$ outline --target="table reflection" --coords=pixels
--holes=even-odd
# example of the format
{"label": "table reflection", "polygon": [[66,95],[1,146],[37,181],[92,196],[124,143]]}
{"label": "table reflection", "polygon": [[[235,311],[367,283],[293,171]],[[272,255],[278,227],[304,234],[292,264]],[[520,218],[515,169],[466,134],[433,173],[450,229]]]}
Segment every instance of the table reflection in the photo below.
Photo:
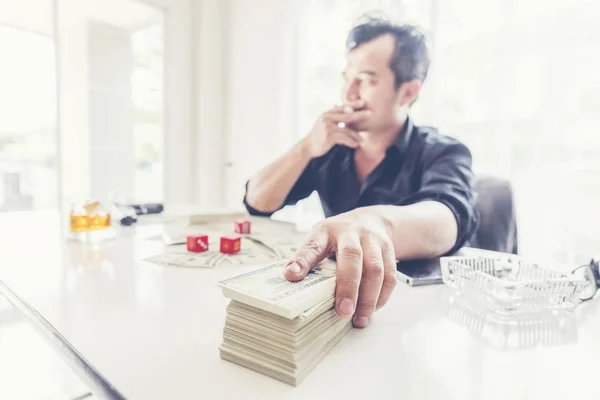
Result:
{"label": "table reflection", "polygon": [[539,346],[552,346],[570,344],[578,341],[577,318],[572,311],[561,309],[547,309],[516,315],[505,315],[494,312],[452,290],[447,290],[446,295],[446,315],[454,322],[466,328],[477,338],[487,345],[502,350],[520,350],[529,349]]}
{"label": "table reflection", "polygon": [[22,312],[12,305],[4,295],[0,294],[0,360],[0,382],[0,399],[69,399],[82,398],[95,399],[88,388],[67,366],[54,350],[33,327]]}

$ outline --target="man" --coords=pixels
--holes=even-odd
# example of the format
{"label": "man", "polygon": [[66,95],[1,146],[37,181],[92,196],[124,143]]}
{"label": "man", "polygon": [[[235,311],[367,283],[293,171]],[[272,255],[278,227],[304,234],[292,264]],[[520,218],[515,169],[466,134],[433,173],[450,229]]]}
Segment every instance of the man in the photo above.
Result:
{"label": "man", "polygon": [[467,242],[477,225],[472,182],[471,155],[466,146],[454,139],[440,135],[434,128],[416,126],[408,115],[410,105],[416,100],[428,72],[429,58],[424,36],[413,26],[398,26],[384,21],[372,20],[354,28],[347,38],[347,66],[344,72],[344,105],[325,112],[317,121],[309,134],[284,155],[258,173],[247,183],[244,203],[251,214],[267,216],[286,205],[295,203],[311,194],[314,189],[318,192],[327,218],[314,227],[307,241],[287,265],[284,275],[290,281],[302,280],[311,268],[326,257],[335,255],[337,260],[336,311],[340,316],[353,317],[354,327],[366,328],[374,311],[387,302],[396,284],[396,260],[434,257],[453,252]]}

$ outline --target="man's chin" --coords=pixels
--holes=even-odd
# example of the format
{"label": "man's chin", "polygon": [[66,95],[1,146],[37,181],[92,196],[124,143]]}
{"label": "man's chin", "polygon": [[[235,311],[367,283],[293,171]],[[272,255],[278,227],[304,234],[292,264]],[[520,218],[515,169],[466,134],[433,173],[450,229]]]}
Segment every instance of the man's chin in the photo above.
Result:
{"label": "man's chin", "polygon": [[369,131],[370,129],[370,127],[368,123],[364,122],[363,123],[353,124],[352,123],[352,128],[356,131],[360,131],[358,132],[365,131]]}

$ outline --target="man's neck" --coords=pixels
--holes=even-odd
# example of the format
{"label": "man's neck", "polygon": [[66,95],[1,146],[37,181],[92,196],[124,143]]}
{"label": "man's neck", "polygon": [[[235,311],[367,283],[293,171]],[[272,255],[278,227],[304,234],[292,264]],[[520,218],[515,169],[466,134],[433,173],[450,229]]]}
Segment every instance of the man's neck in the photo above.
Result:
{"label": "man's neck", "polygon": [[384,154],[387,150],[397,139],[407,121],[406,118],[403,122],[395,124],[379,131],[360,132],[363,140],[358,150],[368,155],[376,156]]}

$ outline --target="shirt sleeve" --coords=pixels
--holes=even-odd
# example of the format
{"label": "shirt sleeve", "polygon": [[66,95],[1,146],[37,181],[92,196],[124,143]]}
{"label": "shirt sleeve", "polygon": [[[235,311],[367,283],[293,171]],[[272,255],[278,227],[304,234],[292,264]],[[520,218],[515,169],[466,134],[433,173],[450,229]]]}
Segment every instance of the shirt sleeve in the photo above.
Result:
{"label": "shirt sleeve", "polygon": [[294,205],[299,201],[309,196],[316,188],[316,172],[317,168],[316,164],[317,160],[313,159],[309,163],[295,183],[281,206],[277,209],[269,212],[263,212],[256,209],[249,204],[247,200],[247,194],[249,181],[246,182],[245,189],[245,194],[243,199],[243,203],[250,215],[259,216],[270,216],[277,211],[288,205]]}
{"label": "shirt sleeve", "polygon": [[423,169],[421,177],[421,186],[420,190],[402,201],[402,206],[430,200],[437,201],[447,206],[454,214],[457,224],[457,239],[454,246],[447,254],[453,253],[466,244],[472,237],[478,225],[478,217],[475,204],[474,175],[472,171],[472,157],[468,148],[464,144],[448,138],[450,142],[442,143],[436,143],[423,158]]}

